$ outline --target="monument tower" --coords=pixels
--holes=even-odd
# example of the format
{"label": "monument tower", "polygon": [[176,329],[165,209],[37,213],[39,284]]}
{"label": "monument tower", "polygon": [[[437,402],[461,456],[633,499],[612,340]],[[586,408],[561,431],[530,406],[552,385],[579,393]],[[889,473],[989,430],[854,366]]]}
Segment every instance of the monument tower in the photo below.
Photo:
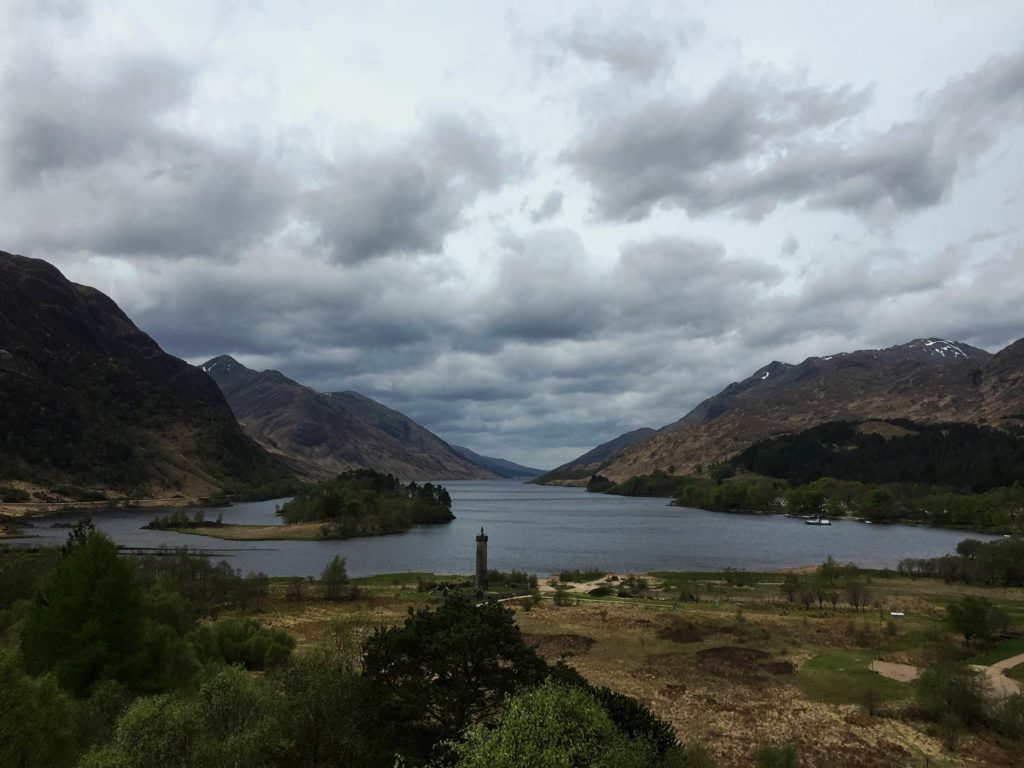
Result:
{"label": "monument tower", "polygon": [[476,590],[481,593],[486,592],[488,587],[487,546],[488,538],[481,526],[480,534],[476,538]]}

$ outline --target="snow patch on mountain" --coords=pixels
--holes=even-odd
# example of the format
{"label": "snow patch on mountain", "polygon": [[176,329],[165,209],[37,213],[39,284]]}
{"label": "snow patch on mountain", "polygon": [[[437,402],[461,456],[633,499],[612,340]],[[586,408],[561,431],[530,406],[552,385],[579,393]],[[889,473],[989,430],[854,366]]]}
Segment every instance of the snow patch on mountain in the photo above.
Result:
{"label": "snow patch on mountain", "polygon": [[925,350],[933,354],[944,358],[948,356],[952,358],[957,358],[970,359],[970,355],[965,352],[956,342],[944,339],[932,338],[911,342],[908,346]]}

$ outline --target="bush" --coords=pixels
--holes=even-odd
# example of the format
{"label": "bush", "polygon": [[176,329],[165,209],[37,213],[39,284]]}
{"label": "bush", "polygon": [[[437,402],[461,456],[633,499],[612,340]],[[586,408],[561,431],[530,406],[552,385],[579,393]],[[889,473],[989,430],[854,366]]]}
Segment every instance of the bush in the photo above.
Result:
{"label": "bush", "polygon": [[993,717],[993,728],[1006,737],[1019,741],[1024,741],[1024,693],[1003,698],[999,704]]}
{"label": "bush", "polygon": [[758,768],[797,768],[798,764],[796,747],[792,745],[783,745],[779,746],[768,746],[758,749],[755,755],[755,763]]}
{"label": "bush", "polygon": [[595,581],[604,577],[607,572],[594,568],[590,568],[583,570],[576,569],[574,570],[565,570],[560,572],[558,577],[559,581],[569,583],[583,583]]}
{"label": "bush", "polygon": [[286,662],[295,646],[295,640],[284,631],[267,628],[251,618],[228,618],[202,626],[195,631],[191,638],[200,661],[242,666],[249,670],[265,670]]}
{"label": "bush", "polygon": [[0,486],[0,502],[5,503],[23,503],[29,501],[30,497],[29,493],[21,489],[7,486]]}
{"label": "bush", "polygon": [[466,732],[464,740],[454,745],[458,768],[510,768],[570,766],[593,766],[597,768],[653,768],[657,761],[648,743],[642,740],[631,740],[616,729],[608,714],[594,698],[580,688],[560,686],[549,681],[538,688],[513,697],[492,728],[477,726]]}
{"label": "bush", "polygon": [[955,721],[969,727],[983,726],[988,719],[986,701],[988,685],[984,677],[963,663],[950,662],[930,667],[923,671],[917,682],[916,700],[921,715],[926,719],[939,724]]}

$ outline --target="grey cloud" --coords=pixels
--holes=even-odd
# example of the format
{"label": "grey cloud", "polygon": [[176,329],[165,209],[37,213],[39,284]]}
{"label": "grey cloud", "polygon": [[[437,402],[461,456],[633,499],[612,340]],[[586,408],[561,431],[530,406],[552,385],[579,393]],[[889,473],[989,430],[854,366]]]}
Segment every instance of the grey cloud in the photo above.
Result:
{"label": "grey cloud", "polygon": [[194,82],[193,74],[175,63],[154,57],[127,57],[113,61],[109,77],[95,80],[60,71],[49,60],[31,56],[10,67],[0,86],[0,107],[6,117],[0,131],[0,175],[6,188],[9,218],[0,232],[8,243],[31,243],[34,247],[88,250],[96,253],[182,257],[193,253],[228,257],[278,228],[286,213],[292,183],[253,149],[222,146],[213,140],[200,139],[169,126],[167,118],[188,103]]}
{"label": "grey cloud", "polygon": [[686,41],[686,31],[673,22],[650,23],[633,25],[624,24],[620,18],[614,23],[589,16],[578,17],[566,26],[550,31],[540,49],[540,57],[549,66],[560,64],[571,56],[585,63],[603,65],[613,74],[641,80],[648,80],[668,70],[674,65],[678,47]]}
{"label": "grey cloud", "polygon": [[538,207],[529,213],[532,223],[538,223],[546,221],[561,212],[563,201],[563,194],[556,190],[549,193]]}
{"label": "grey cloud", "polygon": [[994,59],[927,98],[921,116],[883,131],[845,141],[821,134],[818,129],[830,128],[866,107],[870,91],[789,86],[769,78],[754,83],[735,78],[723,82],[700,101],[670,97],[643,102],[624,115],[602,116],[562,155],[594,189],[597,213],[606,219],[634,221],[647,217],[655,207],[679,207],[694,215],[726,210],[757,220],[773,210],[779,202],[803,202],[812,208],[837,209],[880,218],[937,205],[948,197],[959,169],[993,144],[1000,132],[1024,116],[1024,53]]}
{"label": "grey cloud", "polygon": [[143,57],[123,61],[111,76],[93,82],[69,80],[49,58],[33,57],[23,62],[4,79],[0,96],[4,105],[6,129],[3,133],[6,154],[10,159],[10,172],[14,183],[41,183],[43,174],[90,167],[118,157],[134,143],[157,147],[167,139],[152,128],[154,120],[188,99],[193,74],[181,66],[159,58]]}
{"label": "grey cloud", "polygon": [[635,221],[646,217],[657,204],[682,207],[693,213],[750,203],[750,194],[738,199],[728,189],[744,183],[743,162],[751,156],[758,156],[798,133],[828,126],[863,109],[870,93],[845,87],[829,90],[799,85],[790,86],[765,78],[753,82],[734,77],[722,81],[699,102],[662,98],[647,102],[627,114],[599,118],[562,157],[595,188],[597,213],[608,219]]}
{"label": "grey cloud", "polygon": [[587,255],[578,235],[568,230],[547,230],[526,237],[507,239],[494,283],[476,304],[480,324],[492,337],[539,341],[592,335],[602,332],[605,298],[589,269]]}
{"label": "grey cloud", "polygon": [[354,152],[340,159],[326,170],[330,181],[308,194],[305,212],[320,231],[320,239],[337,262],[355,263],[382,256],[441,250],[446,236],[460,225],[463,213],[483,193],[496,190],[523,170],[525,160],[509,149],[488,124],[456,115],[433,116],[410,138],[391,147],[365,152]]}
{"label": "grey cloud", "polygon": [[690,337],[715,337],[734,327],[744,308],[756,306],[763,292],[782,280],[783,275],[778,269],[757,260],[728,256],[721,244],[666,237],[652,240],[631,243],[623,248],[619,264],[610,279],[612,295],[617,296],[620,327],[643,328],[653,323],[674,328]]}

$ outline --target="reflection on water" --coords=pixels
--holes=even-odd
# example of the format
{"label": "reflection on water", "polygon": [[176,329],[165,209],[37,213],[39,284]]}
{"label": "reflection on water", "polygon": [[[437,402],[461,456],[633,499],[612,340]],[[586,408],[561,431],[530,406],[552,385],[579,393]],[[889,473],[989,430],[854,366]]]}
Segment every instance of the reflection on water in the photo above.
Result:
{"label": "reflection on water", "polygon": [[[350,575],[413,571],[469,575],[473,571],[476,533],[482,525],[489,535],[489,564],[494,568],[547,574],[566,568],[594,566],[617,571],[764,569],[821,563],[829,554],[841,562],[855,562],[866,567],[893,567],[905,557],[932,557],[950,552],[967,533],[930,528],[837,521],[833,526],[807,526],[800,520],[777,516],[734,515],[668,506],[666,499],[630,498],[587,493],[581,489],[537,486],[513,481],[444,481],[452,496],[456,520],[448,524],[420,527],[401,534],[340,541],[237,542],[140,528],[162,510],[104,512],[94,515],[95,524],[122,546],[131,548],[188,547],[208,552],[214,559],[224,558],[243,571],[261,570],[271,575],[317,575],[336,554],[346,558]],[[280,501],[248,503],[207,512],[209,518],[221,513],[225,523],[271,524],[281,522],[274,512]],[[35,537],[19,543],[64,543],[68,528],[49,526],[75,522],[76,515],[61,515],[37,520],[28,533]],[[973,538],[995,538],[972,533]]]}

